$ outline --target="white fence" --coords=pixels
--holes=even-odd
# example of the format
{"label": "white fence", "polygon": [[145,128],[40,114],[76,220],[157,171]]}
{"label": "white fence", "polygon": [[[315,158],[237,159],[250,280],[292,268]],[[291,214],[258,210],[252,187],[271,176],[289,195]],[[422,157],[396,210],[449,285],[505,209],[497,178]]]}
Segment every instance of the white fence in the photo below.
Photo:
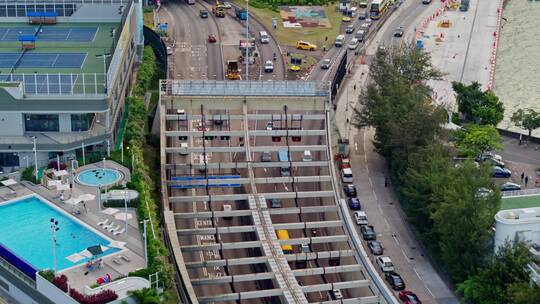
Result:
{"label": "white fence", "polygon": [[105,74],[101,73],[23,73],[21,74],[12,74],[0,75],[0,82],[18,82],[22,83],[23,90],[25,95],[39,96],[56,95],[106,95],[105,85],[106,83]]}

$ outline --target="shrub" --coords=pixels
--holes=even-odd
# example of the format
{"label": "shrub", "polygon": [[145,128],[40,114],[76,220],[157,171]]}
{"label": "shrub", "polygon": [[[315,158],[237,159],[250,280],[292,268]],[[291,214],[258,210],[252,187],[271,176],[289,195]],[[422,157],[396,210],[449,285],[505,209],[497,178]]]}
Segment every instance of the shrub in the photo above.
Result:
{"label": "shrub", "polygon": [[65,292],[68,292],[68,277],[63,274],[59,276],[55,276],[52,280],[52,283],[61,290]]}
{"label": "shrub", "polygon": [[51,270],[41,270],[43,271],[39,271],[39,273],[42,277],[50,282],[52,282],[55,276],[53,271]]}
{"label": "shrub", "polygon": [[[21,176],[22,180],[30,181],[31,182],[35,184],[39,183],[38,182],[34,175],[34,167],[28,167],[24,169]],[[51,279],[52,281],[52,278]]]}
{"label": "shrub", "polygon": [[104,290],[96,294],[92,295],[87,295],[83,294],[72,288],[69,291],[70,296],[78,302],[82,304],[102,304],[111,302],[117,299],[118,295],[114,291],[110,290]]}

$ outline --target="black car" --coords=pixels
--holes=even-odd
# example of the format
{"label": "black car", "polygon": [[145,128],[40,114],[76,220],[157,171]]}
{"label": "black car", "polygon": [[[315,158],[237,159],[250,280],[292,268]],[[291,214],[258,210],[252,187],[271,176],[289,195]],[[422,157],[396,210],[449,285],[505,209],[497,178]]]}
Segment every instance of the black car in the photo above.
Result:
{"label": "black car", "polygon": [[376,234],[372,225],[365,225],[360,227],[360,231],[364,240],[376,240]]}
{"label": "black car", "polygon": [[204,19],[208,18],[208,12],[205,10],[200,10],[199,16]]}
{"label": "black car", "polygon": [[394,32],[394,37],[402,37],[404,33],[403,27],[398,27]]}
{"label": "black car", "polygon": [[398,291],[406,289],[405,288],[405,284],[403,280],[400,275],[395,272],[389,272],[385,274],[385,277],[388,283],[390,284],[391,288]]}
{"label": "black car", "polygon": [[501,177],[506,178],[511,177],[511,171],[507,169],[496,166],[493,166],[491,170],[491,173],[492,177]]}
{"label": "black car", "polygon": [[350,184],[347,184],[343,186],[343,188],[344,192],[347,197],[357,197],[357,193],[356,188],[354,185]]}
{"label": "black car", "polygon": [[368,247],[370,251],[373,255],[382,255],[384,250],[382,245],[380,242],[376,241],[369,241],[368,243]]}

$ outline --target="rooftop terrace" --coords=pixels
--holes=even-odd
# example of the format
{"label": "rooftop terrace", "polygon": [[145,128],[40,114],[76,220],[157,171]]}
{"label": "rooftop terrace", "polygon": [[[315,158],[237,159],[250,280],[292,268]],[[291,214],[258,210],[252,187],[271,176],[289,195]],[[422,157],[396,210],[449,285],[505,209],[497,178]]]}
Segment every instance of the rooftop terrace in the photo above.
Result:
{"label": "rooftop terrace", "polygon": [[[52,25],[32,25],[24,23],[0,23],[0,80],[9,81],[23,81],[26,94],[45,94],[68,93],[82,94],[103,93],[105,84],[103,54],[112,54],[113,40],[113,31],[118,29],[120,23],[63,23]],[[35,49],[22,50],[22,44],[19,40],[21,36],[30,40],[35,37]],[[110,59],[107,55],[107,63]]]}

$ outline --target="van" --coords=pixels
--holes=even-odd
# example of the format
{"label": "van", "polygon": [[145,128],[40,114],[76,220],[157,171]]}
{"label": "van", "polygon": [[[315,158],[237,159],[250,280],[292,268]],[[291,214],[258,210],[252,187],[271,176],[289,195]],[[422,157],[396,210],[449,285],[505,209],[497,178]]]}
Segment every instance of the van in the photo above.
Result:
{"label": "van", "polygon": [[[231,213],[232,211],[232,206],[229,204],[224,204],[223,207],[223,212],[227,213]],[[223,219],[227,220],[231,220],[232,218],[232,216],[224,216]]]}
{"label": "van", "polygon": [[366,213],[363,211],[355,211],[354,213],[354,217],[357,225],[368,225],[368,221]]}
{"label": "van", "polygon": [[188,148],[188,143],[186,142],[181,142],[180,145],[180,155],[187,155],[189,154],[187,150]]}
{"label": "van", "polygon": [[260,31],[259,34],[259,39],[261,44],[268,44],[270,40],[269,36],[266,31]]}
{"label": "van", "polygon": [[359,40],[355,38],[353,38],[349,41],[348,48],[350,50],[356,50],[359,44]]}
{"label": "van", "polygon": [[382,272],[393,272],[394,270],[394,266],[391,260],[388,256],[378,256],[376,259],[376,261]]}
{"label": "van", "polygon": [[302,160],[305,162],[311,161],[313,160],[311,152],[309,150],[305,150],[303,154],[303,156]]}
{"label": "van", "polygon": [[335,46],[337,47],[341,47],[345,42],[345,36],[341,34],[337,36],[335,40]]}
{"label": "van", "polygon": [[355,35],[355,38],[359,41],[363,41],[365,36],[365,31],[363,30],[358,30]]}
{"label": "van", "polygon": [[353,181],[353,174],[351,169],[349,168],[344,168],[341,173],[341,178],[343,183],[352,183]]}

